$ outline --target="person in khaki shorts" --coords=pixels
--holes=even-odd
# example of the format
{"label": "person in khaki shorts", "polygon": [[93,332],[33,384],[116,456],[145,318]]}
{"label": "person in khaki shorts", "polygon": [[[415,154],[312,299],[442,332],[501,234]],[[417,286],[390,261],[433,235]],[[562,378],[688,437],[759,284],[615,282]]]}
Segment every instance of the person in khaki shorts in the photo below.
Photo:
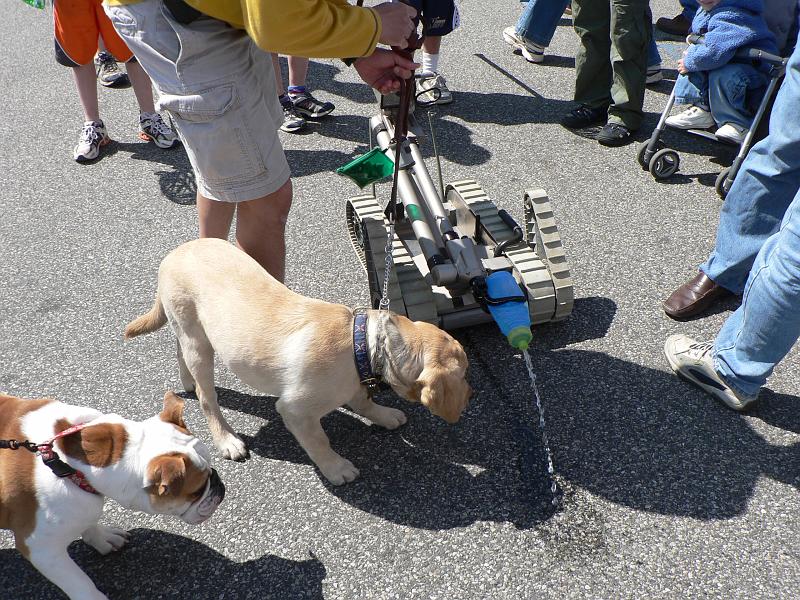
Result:
{"label": "person in khaki shorts", "polygon": [[169,112],[186,149],[196,177],[200,237],[226,238],[236,213],[236,243],[277,279],[283,281],[285,265],[285,226],[292,199],[290,172],[277,132],[282,120],[270,52],[322,58],[351,58],[362,80],[384,93],[398,89],[400,78],[408,78],[416,65],[388,50],[376,49],[377,43],[405,47],[413,26],[414,9],[403,4],[386,3],[368,9],[350,5],[344,0],[188,0],[106,0],[106,11],[119,35],[126,41],[160,93],[159,107]]}

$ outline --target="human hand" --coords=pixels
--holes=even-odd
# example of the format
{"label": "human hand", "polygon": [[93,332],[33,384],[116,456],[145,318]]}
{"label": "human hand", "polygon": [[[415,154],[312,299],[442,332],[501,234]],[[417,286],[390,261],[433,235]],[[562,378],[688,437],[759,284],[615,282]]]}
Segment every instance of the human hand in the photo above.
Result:
{"label": "human hand", "polygon": [[414,29],[413,19],[417,13],[416,9],[402,2],[382,3],[372,8],[377,12],[381,20],[382,28],[381,35],[379,39],[380,43],[401,48],[406,48],[408,44],[407,41]]}
{"label": "human hand", "polygon": [[421,66],[405,58],[390,50],[378,48],[370,56],[357,59],[353,64],[361,79],[383,94],[391,93],[400,89],[400,81],[411,77],[413,70]]}
{"label": "human hand", "polygon": [[678,69],[677,69],[680,74],[684,74],[688,73],[688,69],[686,68],[684,63],[684,59],[683,58],[678,61]]}

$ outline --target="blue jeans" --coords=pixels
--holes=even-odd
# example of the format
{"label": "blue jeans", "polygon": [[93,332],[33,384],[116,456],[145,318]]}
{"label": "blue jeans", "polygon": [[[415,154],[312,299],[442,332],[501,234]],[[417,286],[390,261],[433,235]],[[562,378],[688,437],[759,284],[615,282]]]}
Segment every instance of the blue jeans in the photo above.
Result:
{"label": "blue jeans", "polygon": [[[521,0],[528,2],[515,27],[516,33],[528,41],[543,47],[549,47],[561,17],[566,7],[570,4],[570,0]],[[654,36],[648,48],[648,67],[662,65],[657,45]]]}
{"label": "blue jeans", "polygon": [[748,396],[755,396],[777,364],[788,352],[800,336],[800,121],[796,118],[800,102],[800,47],[794,51],[787,68],[785,80],[777,96],[771,116],[769,136],[754,146],[745,160],[723,205],[714,252],[700,269],[722,286],[735,292],[740,291],[746,276],[742,305],[726,321],[715,340],[714,359],[716,370],[732,388]]}
{"label": "blue jeans", "polygon": [[682,10],[681,14],[690,21],[692,21],[694,17],[699,6],[697,0],[679,0]]}
{"label": "blue jeans", "polygon": [[752,122],[752,115],[747,106],[758,102],[768,79],[766,75],[751,65],[739,63],[729,63],[719,68],[709,71],[691,72],[685,75],[680,75],[675,85],[675,104],[683,103],[700,105],[711,110],[712,115],[718,126],[728,123],[732,123],[748,129]]}

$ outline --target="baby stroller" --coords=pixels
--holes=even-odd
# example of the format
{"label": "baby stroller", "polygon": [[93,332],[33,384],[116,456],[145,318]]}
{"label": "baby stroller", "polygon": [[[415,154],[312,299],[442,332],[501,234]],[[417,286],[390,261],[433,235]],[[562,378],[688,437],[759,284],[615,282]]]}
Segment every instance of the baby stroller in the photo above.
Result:
{"label": "baby stroller", "polygon": [[[742,48],[737,53],[737,58],[758,61],[768,67],[769,80],[766,91],[756,110],[752,123],[731,166],[723,169],[716,179],[715,186],[716,191],[723,200],[729,191],[741,165],[755,141],[765,136],[767,119],[763,116],[769,113],[777,90],[784,75],[787,62],[797,40],[798,0],[765,0],[765,17],[768,26],[775,34],[780,48],[785,48],[780,57],[760,50],[749,48]],[[650,138],[638,147],[637,159],[642,168],[650,173],[658,181],[670,178],[679,170],[680,157],[677,151],[666,147],[660,138],[666,126],[666,121],[675,102],[675,89],[674,86],[666,105]],[[720,141],[712,131],[702,129],[687,129],[689,133],[715,141]],[[691,44],[703,43],[702,36],[690,35],[687,41]]]}

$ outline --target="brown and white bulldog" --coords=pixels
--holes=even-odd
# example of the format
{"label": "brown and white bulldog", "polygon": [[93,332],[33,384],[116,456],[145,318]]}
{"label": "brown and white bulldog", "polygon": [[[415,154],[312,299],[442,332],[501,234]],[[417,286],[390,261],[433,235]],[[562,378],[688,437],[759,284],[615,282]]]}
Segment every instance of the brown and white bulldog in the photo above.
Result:
{"label": "brown and white bulldog", "polygon": [[[121,548],[127,541],[127,531],[98,524],[106,495],[125,507],[149,513],[174,515],[191,524],[201,523],[210,517],[224,497],[225,488],[210,464],[210,454],[204,444],[188,432],[182,418],[183,400],[171,392],[165,395],[163,410],[159,415],[140,422],[48,399],[26,400],[0,394],[0,439],[5,447],[0,449],[0,528],[12,530],[18,550],[46,577],[59,587],[73,600],[97,600],[106,598],[68,555],[67,546],[78,536],[103,555]],[[54,439],[52,447],[62,462],[78,472],[70,478],[61,478],[36,455],[23,446],[15,450],[9,440],[29,441],[39,446],[42,456],[48,456],[47,442]]]}

